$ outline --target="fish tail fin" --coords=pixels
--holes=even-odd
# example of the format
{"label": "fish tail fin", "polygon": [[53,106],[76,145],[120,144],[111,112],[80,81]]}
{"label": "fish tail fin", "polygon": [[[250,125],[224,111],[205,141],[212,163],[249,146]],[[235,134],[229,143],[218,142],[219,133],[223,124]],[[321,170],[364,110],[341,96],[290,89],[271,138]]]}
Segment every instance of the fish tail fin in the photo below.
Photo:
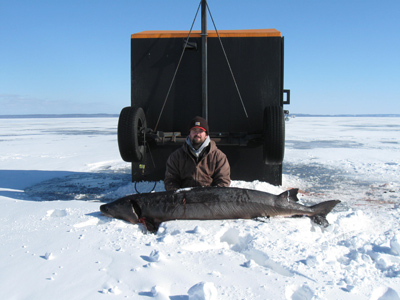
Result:
{"label": "fish tail fin", "polygon": [[295,189],[286,190],[286,191],[281,193],[278,197],[285,199],[289,199],[293,201],[298,202],[299,200],[297,197],[297,196],[299,189],[295,188]]}
{"label": "fish tail fin", "polygon": [[315,205],[310,207],[310,208],[314,209],[314,215],[308,217],[315,223],[324,227],[328,227],[329,223],[326,219],[327,214],[332,211],[332,210],[337,204],[341,202],[340,200],[330,200]]}

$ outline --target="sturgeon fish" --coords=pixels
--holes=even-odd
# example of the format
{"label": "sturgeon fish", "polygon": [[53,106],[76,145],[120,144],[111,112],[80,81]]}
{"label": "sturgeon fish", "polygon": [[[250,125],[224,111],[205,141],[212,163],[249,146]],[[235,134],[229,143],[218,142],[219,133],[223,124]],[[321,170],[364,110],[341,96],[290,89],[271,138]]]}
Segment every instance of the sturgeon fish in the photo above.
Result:
{"label": "sturgeon fish", "polygon": [[325,227],[329,225],[326,216],[341,200],[333,200],[327,201],[311,206],[305,206],[298,203],[298,189],[291,189],[277,195],[255,190],[229,187],[202,187],[170,191],[129,195],[107,204],[100,205],[100,211],[106,216],[124,220],[133,224],[143,223],[150,232],[156,232],[162,222],[173,220],[210,220],[233,219],[252,219],[262,217],[271,217],[280,216],[284,217],[307,216],[314,222]]}

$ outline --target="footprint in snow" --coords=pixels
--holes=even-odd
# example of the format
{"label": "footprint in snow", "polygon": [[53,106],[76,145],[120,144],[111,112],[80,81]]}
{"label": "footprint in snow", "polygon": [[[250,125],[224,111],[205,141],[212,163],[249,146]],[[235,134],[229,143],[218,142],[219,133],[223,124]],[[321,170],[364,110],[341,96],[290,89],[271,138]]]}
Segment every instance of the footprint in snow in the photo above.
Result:
{"label": "footprint in snow", "polygon": [[188,299],[191,300],[203,299],[206,300],[217,300],[218,298],[218,292],[216,288],[212,282],[200,282],[191,287],[188,291]]}
{"label": "footprint in snow", "polygon": [[46,216],[47,217],[64,217],[68,215],[68,211],[65,209],[55,209],[51,210],[48,210]]}
{"label": "footprint in snow", "polygon": [[157,300],[170,300],[170,298],[168,292],[166,290],[159,286],[153,286],[150,293],[151,293],[152,297],[153,297]]}
{"label": "footprint in snow", "polygon": [[73,227],[78,228],[86,227],[89,226],[93,226],[98,225],[98,224],[100,220],[96,218],[93,218],[89,219],[83,222],[78,223],[73,225]]}
{"label": "footprint in snow", "polygon": [[157,250],[153,250],[150,254],[149,256],[141,256],[142,259],[150,263],[154,262],[158,262],[164,260],[165,258],[164,254],[160,252]]}
{"label": "footprint in snow", "polygon": [[46,260],[53,260],[55,258],[54,255],[50,252],[46,252],[45,255],[41,256],[40,257]]}
{"label": "footprint in snow", "polygon": [[122,291],[116,286],[108,288],[106,288],[102,289],[102,290],[98,292],[100,293],[105,294],[112,294],[117,295],[121,294]]}
{"label": "footprint in snow", "polygon": [[309,300],[313,299],[314,295],[314,292],[306,285],[301,286],[293,285],[292,286],[288,286],[286,289],[286,298],[292,300]]}
{"label": "footprint in snow", "polygon": [[400,298],[396,291],[393,289],[389,287],[385,287],[383,286],[374,290],[371,296],[371,300],[400,300]]}

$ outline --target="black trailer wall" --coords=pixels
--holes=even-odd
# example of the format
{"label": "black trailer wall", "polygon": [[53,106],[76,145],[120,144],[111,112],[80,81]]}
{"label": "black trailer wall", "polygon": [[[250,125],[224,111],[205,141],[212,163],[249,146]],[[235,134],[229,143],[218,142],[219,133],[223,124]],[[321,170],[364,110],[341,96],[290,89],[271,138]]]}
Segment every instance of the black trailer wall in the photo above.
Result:
{"label": "black trailer wall", "polygon": [[[263,133],[263,113],[266,106],[283,106],[283,40],[282,36],[249,37],[221,37],[223,44],[249,117],[246,117],[219,41],[217,37],[208,37],[208,111],[210,131],[214,133]],[[185,43],[185,37],[175,38],[140,38],[133,35],[131,41],[131,106],[139,106],[144,109],[147,121],[147,127],[154,130]],[[185,136],[188,132],[187,124],[195,115],[202,115],[201,74],[201,37],[192,37],[190,41],[190,46],[186,49],[158,126],[157,130],[168,132],[180,132]],[[219,146],[227,155],[231,165],[232,179],[251,180],[265,180],[273,184],[280,184],[282,166],[264,165],[261,144],[256,147]],[[157,164],[155,170],[151,171],[151,162],[147,163],[149,180],[162,180],[164,176],[166,158],[175,147],[157,147],[152,150],[153,159]],[[136,163],[133,163],[133,176],[135,180],[141,179],[139,170],[135,170]]]}

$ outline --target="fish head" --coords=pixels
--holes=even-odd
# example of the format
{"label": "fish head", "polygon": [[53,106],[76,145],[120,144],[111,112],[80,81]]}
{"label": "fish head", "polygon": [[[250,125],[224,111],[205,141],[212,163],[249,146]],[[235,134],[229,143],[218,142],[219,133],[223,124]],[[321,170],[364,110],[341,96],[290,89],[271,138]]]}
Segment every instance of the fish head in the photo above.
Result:
{"label": "fish head", "polygon": [[139,222],[139,218],[137,213],[136,213],[132,200],[124,198],[123,198],[107,204],[105,204],[100,206],[100,211],[106,216],[124,220],[133,224],[137,224]]}

